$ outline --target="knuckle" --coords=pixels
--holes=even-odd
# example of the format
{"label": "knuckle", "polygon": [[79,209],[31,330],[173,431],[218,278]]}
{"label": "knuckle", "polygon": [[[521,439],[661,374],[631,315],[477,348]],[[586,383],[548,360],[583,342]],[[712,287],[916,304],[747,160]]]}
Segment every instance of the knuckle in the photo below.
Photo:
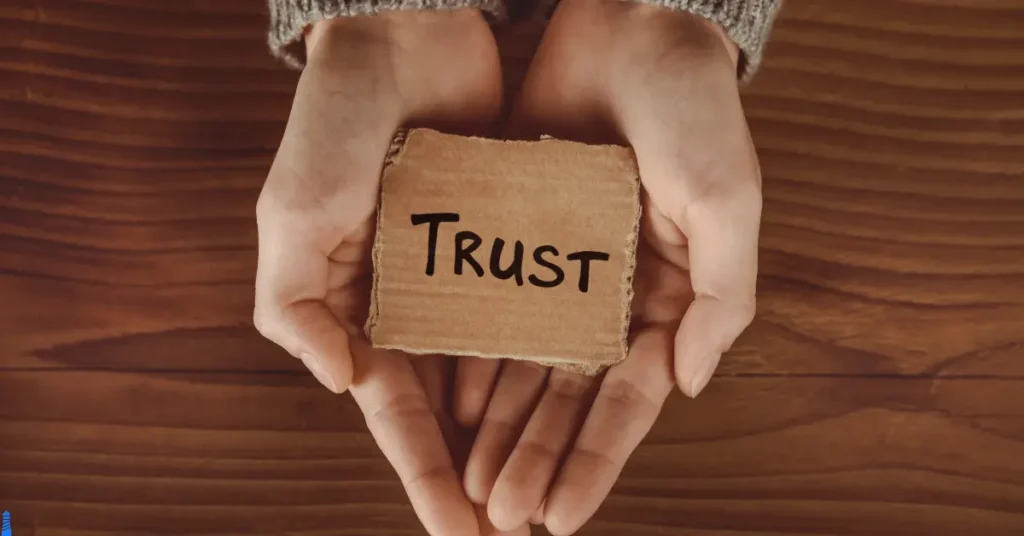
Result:
{"label": "knuckle", "polygon": [[403,486],[408,487],[417,486],[420,482],[435,481],[442,481],[453,476],[454,470],[450,463],[441,463],[429,466],[418,472],[408,475],[404,475],[400,477],[402,481]]}
{"label": "knuckle", "polygon": [[622,463],[613,458],[609,453],[602,450],[599,450],[582,445],[575,444],[570,455],[577,458],[582,458],[592,462],[596,465],[601,467],[601,469],[607,468],[616,470],[622,467]]}
{"label": "knuckle", "polygon": [[365,420],[372,425],[379,426],[385,426],[389,423],[423,421],[423,419],[434,418],[434,413],[425,394],[419,392],[415,393],[397,395],[376,407],[363,408]]}
{"label": "knuckle", "polygon": [[[522,455],[532,458],[540,458],[557,460],[562,454],[561,450],[541,440],[532,439],[523,439],[517,444],[516,449]],[[515,474],[518,472],[513,472],[509,474]]]}
{"label": "knuckle", "polygon": [[762,195],[760,189],[755,182],[747,181],[731,181],[727,182],[719,182],[703,188],[696,192],[692,202],[692,206],[717,210],[732,208],[746,213],[753,212],[760,213],[762,202]]}
{"label": "knuckle", "polygon": [[762,203],[761,182],[759,169],[755,164],[749,172],[721,174],[722,173],[706,174],[698,173],[687,189],[685,197],[690,201],[686,204],[696,210],[705,209],[718,211],[724,208],[733,207],[747,211],[755,209],[759,212]]}
{"label": "knuckle", "polygon": [[637,385],[631,382],[622,380],[608,381],[603,385],[599,396],[610,404],[616,407],[631,410],[635,408],[642,408],[646,406],[652,406],[656,408],[660,406],[640,389]]}
{"label": "knuckle", "polygon": [[744,328],[750,324],[755,318],[757,309],[755,296],[750,296],[738,303],[736,307],[738,318],[742,327]]}
{"label": "knuckle", "polygon": [[258,224],[276,223],[295,216],[302,212],[294,207],[296,193],[291,185],[296,179],[283,178],[281,173],[272,170],[265,183],[256,203],[256,216]]}
{"label": "knuckle", "polygon": [[585,396],[591,384],[591,380],[587,377],[580,374],[566,371],[556,370],[551,373],[548,382],[548,391],[560,398],[575,399],[579,399]]}
{"label": "knuckle", "polygon": [[253,312],[253,324],[256,330],[264,337],[276,343],[281,344],[281,331],[279,328],[280,322],[276,319],[276,315],[271,314],[264,305],[257,304]]}
{"label": "knuckle", "polygon": [[256,213],[257,226],[265,225],[269,218],[271,218],[274,211],[272,196],[264,189],[259,196],[257,200],[255,209]]}
{"label": "knuckle", "polygon": [[270,338],[270,330],[269,323],[264,313],[259,308],[255,308],[253,312],[253,324],[256,330],[262,335],[267,338]]}

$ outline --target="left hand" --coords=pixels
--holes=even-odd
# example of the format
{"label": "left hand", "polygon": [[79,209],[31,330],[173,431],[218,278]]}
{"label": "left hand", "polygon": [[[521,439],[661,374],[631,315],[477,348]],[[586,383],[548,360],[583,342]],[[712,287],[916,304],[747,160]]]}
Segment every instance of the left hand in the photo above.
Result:
{"label": "left hand", "polygon": [[[458,132],[475,133],[488,132],[500,113],[502,92],[499,56],[490,28],[477,9],[430,11],[402,11],[319,21],[306,36],[308,60],[297,86],[291,113],[278,151],[257,204],[259,246],[254,321],[260,332],[303,362],[323,385],[336,394],[349,390],[365,416],[369,430],[402,481],[414,509],[428,532],[434,536],[493,536],[497,533],[466,497],[460,484],[459,437],[448,416],[449,373],[455,359],[439,356],[411,358],[402,352],[373,349],[362,331],[369,307],[372,273],[371,248],[375,230],[381,168],[397,127],[428,125]],[[503,536],[528,534],[526,523]]]}
{"label": "left hand", "polygon": [[480,426],[463,480],[470,500],[486,506],[491,522],[498,528],[515,527],[527,520],[544,524],[554,535],[571,534],[587,521],[607,496],[627,459],[651,428],[674,384],[692,398],[704,388],[723,354],[754,317],[757,244],[761,208],[760,173],[738,95],[736,73],[738,50],[719,27],[689,14],[613,0],[564,0],[553,18],[531,66],[512,119],[511,129],[517,137],[534,138],[541,134],[598,143],[629,143],[637,155],[643,190],[643,213],[637,260],[628,358],[597,379],[509,360],[502,365],[484,361],[460,363],[455,394],[456,416],[465,427]]}

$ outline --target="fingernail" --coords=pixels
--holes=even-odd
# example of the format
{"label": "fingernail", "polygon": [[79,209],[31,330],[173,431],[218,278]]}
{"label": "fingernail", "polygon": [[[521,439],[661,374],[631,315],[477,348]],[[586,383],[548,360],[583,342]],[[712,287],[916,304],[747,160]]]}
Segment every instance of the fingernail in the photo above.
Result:
{"label": "fingernail", "polygon": [[303,353],[299,357],[305,365],[320,383],[333,393],[338,394],[339,392],[333,379],[320,359],[309,353]]}
{"label": "fingernail", "polygon": [[718,360],[713,355],[705,358],[701,363],[695,373],[691,382],[691,398],[695,398],[706,386],[709,382],[712,376]]}

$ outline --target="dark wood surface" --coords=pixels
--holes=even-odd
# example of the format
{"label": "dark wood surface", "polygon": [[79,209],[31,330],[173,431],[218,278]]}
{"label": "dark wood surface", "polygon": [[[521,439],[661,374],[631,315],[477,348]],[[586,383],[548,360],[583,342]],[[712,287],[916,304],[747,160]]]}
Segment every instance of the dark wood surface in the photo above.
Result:
{"label": "dark wood surface", "polygon": [[[758,317],[699,400],[674,396],[597,517],[582,533],[595,535],[886,534],[1024,534],[1024,4],[1019,0],[789,0],[769,49],[767,65],[744,99],[764,170],[765,208]],[[328,394],[292,359],[259,337],[250,324],[255,256],[254,203],[283,128],[296,77],[266,55],[262,1],[4,0],[0,5],[0,508],[13,511],[15,536],[121,536],[150,533],[336,535],[421,534],[399,483],[373,443],[352,401]],[[524,72],[535,30],[508,31],[502,38],[512,80]]]}

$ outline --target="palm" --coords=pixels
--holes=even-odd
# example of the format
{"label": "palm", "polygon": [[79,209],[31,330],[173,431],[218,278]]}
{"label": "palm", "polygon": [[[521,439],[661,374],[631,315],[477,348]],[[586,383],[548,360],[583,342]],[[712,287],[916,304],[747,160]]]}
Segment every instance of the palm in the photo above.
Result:
{"label": "palm", "polygon": [[640,237],[637,250],[637,265],[634,280],[634,297],[632,305],[631,333],[633,337],[647,331],[661,329],[675,331],[689,304],[693,301],[694,295],[688,268],[688,251],[686,239],[670,220],[664,216],[655,204],[645,194],[644,198]]}
{"label": "palm", "polygon": [[[362,331],[368,315],[373,272],[371,253],[375,229],[375,216],[371,215],[335,248],[328,257],[328,288],[325,300],[332,314],[349,334],[355,370],[353,392],[359,392],[359,385],[382,380],[401,390],[386,393],[390,400],[375,413],[369,412],[368,418],[379,419],[387,412],[408,411],[416,421],[435,420],[445,433],[445,438],[452,449],[465,442],[454,434],[446,393],[450,392],[454,359],[447,356],[411,356],[404,352],[373,349]],[[415,376],[417,382],[406,382],[410,369]],[[400,422],[404,425],[412,424],[408,414]],[[431,438],[411,437],[417,444]]]}
{"label": "palm", "polygon": [[484,535],[495,534],[486,522],[486,516],[476,515],[462,493],[459,477],[472,437],[464,430],[456,426],[451,416],[450,397],[456,359],[446,356],[412,356],[400,351],[373,349],[365,337],[363,327],[368,314],[373,269],[371,255],[376,219],[372,214],[332,251],[328,259],[328,288],[325,300],[331,312],[348,333],[354,365],[354,376],[350,390],[365,415],[368,427],[385,455],[399,474],[414,507],[426,526],[440,534],[474,534],[479,520]]}
{"label": "palm", "polygon": [[510,526],[529,517],[561,535],[573,532],[588,520],[608,494],[630,454],[649,431],[675,384],[692,397],[705,386],[722,354],[751,319],[760,197],[757,165],[735,88],[735,66],[721,53],[703,62],[687,63],[692,54],[681,30],[701,30],[703,23],[669,13],[665,24],[651,24],[654,16],[667,13],[638,7],[637,17],[619,16],[635,8],[619,3],[562,2],[545,33],[518,98],[509,127],[515,136],[531,140],[542,134],[594,143],[629,143],[636,152],[644,192],[641,234],[638,246],[628,357],[598,380],[558,370],[540,372],[518,362],[505,363],[491,391],[486,372],[461,375],[457,399],[480,400],[463,392],[490,392],[489,402],[455,410],[465,423],[480,422],[480,429],[467,465],[465,487],[472,501],[487,504],[489,517],[497,526]]}
{"label": "palm", "polygon": [[[448,131],[480,133],[489,129],[500,111],[502,90],[499,57],[489,26],[479,10],[404,11],[367,17],[344,17],[315,23],[305,35],[306,65],[297,85],[291,115],[257,206],[259,245],[254,322],[261,333],[304,362],[316,378],[335,394],[350,388],[378,444],[396,470],[423,524],[431,534],[478,535],[478,518],[461,489],[452,453],[460,444],[449,421],[446,396],[452,362],[449,357],[411,357],[401,352],[372,349],[362,329],[368,313],[372,278],[371,247],[375,231],[374,210],[378,201],[381,162],[399,125],[428,125]],[[456,54],[463,58],[458,63],[449,61]]]}
{"label": "palm", "polygon": [[370,254],[375,226],[372,215],[364,221],[329,254],[328,261],[328,285],[325,300],[333,315],[352,337],[362,333],[361,327],[368,314],[370,290],[373,268]]}
{"label": "palm", "polygon": [[497,526],[514,526],[532,513],[534,521],[544,520],[553,531],[569,532],[589,518],[612,486],[627,457],[651,427],[673,385],[673,340],[681,319],[694,296],[689,277],[686,238],[644,194],[641,232],[638,249],[628,358],[597,379],[559,370],[550,371],[518,362],[506,362],[485,411],[467,468],[466,487],[471,500],[487,505],[490,518]]}

